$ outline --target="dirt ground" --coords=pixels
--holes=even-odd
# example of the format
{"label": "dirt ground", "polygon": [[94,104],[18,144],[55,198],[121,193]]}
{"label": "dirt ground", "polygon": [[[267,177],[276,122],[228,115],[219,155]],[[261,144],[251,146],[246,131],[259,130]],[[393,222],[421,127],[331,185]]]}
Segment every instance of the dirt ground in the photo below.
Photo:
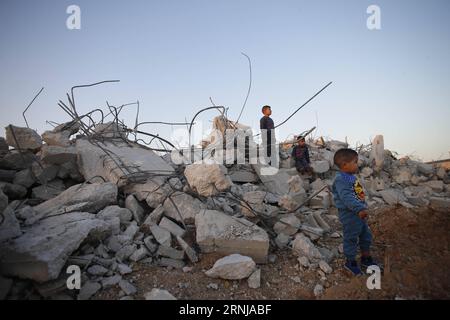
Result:
{"label": "dirt ground", "polygon": [[[374,237],[373,255],[381,262],[385,264],[385,271],[381,278],[381,290],[369,290],[366,285],[367,276],[353,277],[343,270],[344,258],[341,254],[330,264],[334,271],[322,280],[318,269],[312,270],[299,266],[296,255],[289,249],[272,253],[278,256],[274,263],[261,265],[261,287],[257,289],[248,288],[247,280],[231,281],[210,278],[203,274],[220,256],[216,254],[200,255],[200,262],[192,266],[192,271],[185,273],[181,270],[177,270],[139,264],[133,265],[133,273],[123,277],[131,281],[138,288],[137,298],[142,300],[145,293],[156,287],[166,289],[179,299],[316,299],[313,293],[314,286],[319,283],[325,287],[324,294],[317,299],[450,299],[450,213],[435,212],[428,209],[408,209],[401,207],[397,208],[386,208],[373,212],[369,221]],[[117,286],[98,293],[93,299],[118,299],[120,290]],[[328,246],[337,247],[342,242],[342,238],[334,239],[329,238],[322,241]],[[331,224],[340,230],[338,221]]]}

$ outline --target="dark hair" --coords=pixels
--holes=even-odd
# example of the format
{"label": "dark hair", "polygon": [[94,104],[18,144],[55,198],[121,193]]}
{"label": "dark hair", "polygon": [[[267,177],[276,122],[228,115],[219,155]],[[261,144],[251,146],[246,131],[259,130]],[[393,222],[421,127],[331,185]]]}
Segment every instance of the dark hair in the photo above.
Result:
{"label": "dark hair", "polygon": [[358,157],[358,153],[355,150],[347,148],[345,148],[337,150],[334,156],[334,164],[341,168],[341,166],[345,163],[347,163],[354,159],[356,157]]}
{"label": "dark hair", "polygon": [[298,141],[303,140],[305,140],[305,137],[301,135],[299,135],[296,140]]}
{"label": "dark hair", "polygon": [[272,108],[268,105],[264,105],[262,108],[262,112],[264,113],[264,110],[267,108]]}

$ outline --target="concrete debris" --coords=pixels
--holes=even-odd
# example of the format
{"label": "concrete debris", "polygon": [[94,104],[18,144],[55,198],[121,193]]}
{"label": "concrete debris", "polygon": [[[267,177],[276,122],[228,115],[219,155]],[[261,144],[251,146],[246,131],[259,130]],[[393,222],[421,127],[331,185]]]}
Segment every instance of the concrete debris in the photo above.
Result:
{"label": "concrete debris", "polygon": [[177,300],[174,296],[167,291],[168,290],[154,288],[149,292],[144,295],[145,300]]}
{"label": "concrete debris", "polygon": [[243,219],[235,218],[229,216],[222,212],[213,210],[203,210],[195,217],[196,235],[196,240],[202,252],[217,252],[225,254],[239,253],[243,255],[249,256],[254,259],[257,263],[266,263],[269,246],[269,238],[266,231],[255,225],[247,222]]}
{"label": "concrete debris", "polygon": [[56,279],[69,256],[73,252],[78,248],[83,241],[90,239],[104,240],[110,232],[110,226],[107,222],[97,219],[94,214],[83,212],[73,212],[71,213],[47,218],[34,225],[30,228],[21,236],[1,245],[0,256],[0,269],[2,274],[27,279],[31,279],[40,282]]}
{"label": "concrete debris", "polygon": [[98,292],[101,288],[101,284],[97,283],[99,282],[94,282],[88,281],[88,282],[81,285],[80,291],[78,295],[78,300],[87,300],[89,299]]}
{"label": "concrete debris", "polygon": [[256,269],[256,265],[254,261],[249,257],[238,254],[232,254],[227,256],[216,261],[212,268],[205,272],[206,275],[213,278],[219,278],[229,280],[238,280],[248,278]]}
{"label": "concrete debris", "polygon": [[250,276],[247,281],[250,288],[255,289],[259,288],[261,285],[261,269],[257,269],[257,270],[253,272]]}
{"label": "concrete debris", "polygon": [[301,256],[306,256],[309,260],[316,259],[322,259],[322,255],[320,252],[309,239],[302,234],[300,232],[295,238],[292,245],[292,249],[298,254]]}
{"label": "concrete debris", "polygon": [[179,222],[187,224],[191,224],[193,223],[198,212],[205,208],[205,205],[198,199],[193,197],[188,194],[181,192],[175,192],[167,198],[164,202],[163,206],[165,215]]}
{"label": "concrete debris", "polygon": [[80,170],[86,180],[97,181],[102,181],[99,176],[105,180],[116,184],[121,187],[131,182],[144,181],[152,174],[162,174],[171,175],[175,170],[154,152],[136,144],[116,141],[114,143],[106,141],[102,143],[93,144],[84,139],[77,139],[76,146],[79,162]]}
{"label": "concrete debris", "polygon": [[171,236],[170,232],[156,225],[153,225],[149,227],[155,239],[159,244],[164,245],[170,247],[171,245]]}
{"label": "concrete debris", "polygon": [[159,224],[159,228],[160,227],[167,230],[168,231],[175,237],[183,237],[186,232],[186,230],[185,230],[179,226],[179,225],[165,217],[163,217],[160,222]]}
{"label": "concrete debris", "polygon": [[10,125],[6,127],[5,126],[6,143],[10,146],[15,148],[19,150],[23,150],[27,149],[31,150],[35,150],[40,148],[42,144],[42,140],[40,135],[35,131],[31,129],[23,127],[18,127]]}
{"label": "concrete debris", "polygon": [[232,182],[230,178],[227,174],[227,170],[224,166],[217,164],[193,164],[186,166],[184,173],[189,184],[199,195],[207,197],[211,196],[223,191],[228,190],[231,186]]}
{"label": "concrete debris", "polygon": [[57,196],[39,205],[34,208],[39,217],[56,215],[62,213],[67,212],[67,207],[78,204],[84,204],[83,209],[84,212],[88,212],[95,213],[107,206],[115,204],[117,201],[117,195],[118,191],[117,186],[112,183],[96,183],[92,184],[82,184],[74,185]]}
{"label": "concrete debris", "polygon": [[142,224],[145,213],[145,211],[133,195],[130,195],[126,198],[125,203],[125,207],[131,211],[135,220],[139,225]]}
{"label": "concrete debris", "polygon": [[[32,129],[12,126],[6,127],[6,139],[0,138],[0,273],[10,278],[0,277],[0,300],[16,289],[16,282],[32,283],[43,298],[66,297],[64,266],[75,264],[82,268],[82,286],[77,299],[91,299],[99,290],[116,286],[121,289],[120,299],[127,300],[137,298],[132,274],[134,266],[159,266],[196,273],[195,265],[206,254],[214,252],[222,256],[206,274],[213,277],[231,280],[247,279],[248,288],[261,288],[261,269],[256,269],[256,263],[276,263],[278,251],[290,248],[298,257],[297,270],[318,272],[321,283],[310,282],[314,295],[319,298],[328,284],[326,276],[334,271],[330,264],[343,251],[340,225],[329,189],[338,170],[333,161],[334,153],[349,144],[335,140],[327,141],[322,138],[307,141],[314,175],[299,175],[292,157],[292,140],[279,144],[280,168],[260,164],[256,161],[238,165],[234,155],[244,159],[246,155],[233,147],[235,142],[248,139],[249,146],[257,147],[248,127],[219,116],[214,119],[213,127],[223,134],[231,127],[242,129],[227,133],[226,152],[213,154],[217,136],[212,134],[202,142],[202,149],[192,151],[197,156],[204,155],[207,161],[178,164],[171,153],[153,149],[128,138],[134,131],[115,120],[107,123],[85,123],[77,118],[40,135]],[[384,149],[384,138],[379,134],[370,145],[358,147],[358,177],[363,187],[370,210],[386,205],[401,205],[407,208],[424,207],[448,213],[450,207],[450,171],[440,164],[424,163],[405,157],[396,160],[395,153]],[[155,289],[143,295],[149,300],[176,299],[165,290]],[[207,286],[217,291],[221,287],[215,282]],[[299,275],[293,280],[300,283],[305,280]],[[227,160],[226,165],[218,164],[221,157]],[[162,139],[165,148],[171,145]]]}

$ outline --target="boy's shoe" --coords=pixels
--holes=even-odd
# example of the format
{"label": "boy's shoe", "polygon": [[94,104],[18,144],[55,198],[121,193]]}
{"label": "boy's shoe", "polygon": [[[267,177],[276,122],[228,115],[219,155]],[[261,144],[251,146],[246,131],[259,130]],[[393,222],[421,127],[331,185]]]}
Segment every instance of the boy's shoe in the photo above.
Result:
{"label": "boy's shoe", "polygon": [[370,256],[366,256],[368,257],[361,257],[361,267],[366,268],[373,265],[380,267],[378,263]]}
{"label": "boy's shoe", "polygon": [[344,268],[351,272],[353,275],[357,276],[362,275],[361,269],[359,267],[356,261],[355,260],[351,261],[348,261],[348,259],[344,266]]}

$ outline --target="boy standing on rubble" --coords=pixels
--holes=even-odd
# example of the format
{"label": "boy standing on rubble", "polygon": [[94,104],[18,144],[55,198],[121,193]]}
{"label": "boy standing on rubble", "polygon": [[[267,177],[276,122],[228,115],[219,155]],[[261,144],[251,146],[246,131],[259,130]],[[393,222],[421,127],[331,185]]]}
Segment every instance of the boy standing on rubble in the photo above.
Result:
{"label": "boy standing on rubble", "polygon": [[358,249],[358,244],[361,251],[361,267],[367,268],[372,265],[377,265],[370,253],[370,249],[372,241],[372,235],[369,227],[367,223],[368,212],[367,211],[368,206],[365,201],[365,195],[362,187],[355,175],[358,170],[358,156],[357,152],[351,149],[339,149],[334,156],[334,163],[338,166],[340,170],[337,174],[332,188],[335,204],[339,213],[339,219],[343,226],[343,247],[346,258],[345,268],[355,275],[362,275],[361,269],[356,261],[356,257]]}
{"label": "boy standing on rubble", "polygon": [[[267,105],[266,105],[262,107],[262,112],[264,116],[260,119],[260,126],[262,138],[263,146],[265,147],[266,151],[267,158],[271,158],[271,149],[272,140],[274,141],[276,140],[271,138],[274,137],[274,123],[270,116],[272,114],[271,107]],[[269,163],[270,165],[270,160]]]}
{"label": "boy standing on rubble", "polygon": [[297,170],[300,174],[306,174],[304,173],[312,174],[313,170],[310,165],[309,149],[305,142],[305,138],[301,135],[297,137],[297,145],[293,148],[292,152],[292,156],[295,161],[295,166]]}

